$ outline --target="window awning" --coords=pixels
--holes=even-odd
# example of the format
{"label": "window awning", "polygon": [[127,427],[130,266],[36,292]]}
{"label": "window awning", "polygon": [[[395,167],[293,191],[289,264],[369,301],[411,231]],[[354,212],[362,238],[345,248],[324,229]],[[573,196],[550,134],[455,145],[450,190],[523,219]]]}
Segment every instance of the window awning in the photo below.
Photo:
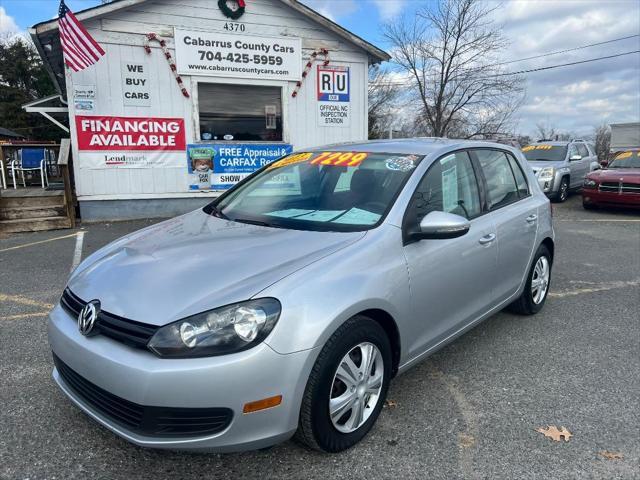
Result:
{"label": "window awning", "polygon": [[21,106],[26,112],[33,113],[38,113],[42,115],[57,126],[62,129],[67,133],[69,133],[69,128],[51,116],[51,114],[63,113],[68,115],[68,107],[61,95],[57,94],[32,101]]}

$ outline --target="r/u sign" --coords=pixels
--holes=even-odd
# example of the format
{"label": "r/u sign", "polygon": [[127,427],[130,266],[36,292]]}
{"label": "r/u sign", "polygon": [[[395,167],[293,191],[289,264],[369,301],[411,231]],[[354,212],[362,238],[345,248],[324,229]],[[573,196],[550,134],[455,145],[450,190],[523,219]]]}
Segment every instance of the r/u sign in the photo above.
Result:
{"label": "r/u sign", "polygon": [[350,72],[349,67],[339,66],[326,66],[318,65],[317,78],[317,87],[318,101],[339,102],[350,102]]}

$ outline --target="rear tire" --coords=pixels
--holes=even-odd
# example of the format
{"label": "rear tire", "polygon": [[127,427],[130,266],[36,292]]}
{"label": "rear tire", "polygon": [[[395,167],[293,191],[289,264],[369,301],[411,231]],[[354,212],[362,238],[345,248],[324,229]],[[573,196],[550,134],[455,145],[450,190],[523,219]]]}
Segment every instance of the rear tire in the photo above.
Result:
{"label": "rear tire", "polygon": [[[509,306],[509,310],[522,315],[532,315],[540,311],[546,302],[550,285],[551,276],[552,258],[549,251],[546,246],[540,245],[535,255],[527,277],[524,290],[518,299]],[[543,287],[544,291],[540,291]]]}
{"label": "rear tire", "polygon": [[564,176],[561,180],[558,190],[551,199],[557,203],[561,203],[565,202],[568,198],[569,194],[569,178]]}
{"label": "rear tire", "polygon": [[[327,452],[339,452],[355,445],[369,432],[379,415],[386,397],[392,370],[392,359],[390,342],[385,332],[377,322],[363,315],[356,315],[341,326],[324,345],[312,369],[304,394],[300,411],[299,424],[294,440],[310,448]],[[347,382],[342,382],[340,377],[346,357],[357,353],[361,351],[360,364],[355,358],[352,365],[358,368],[357,378],[361,367],[365,377],[360,374],[361,384],[349,386]],[[361,400],[359,404],[343,409],[335,408],[338,398],[351,396],[350,391]],[[362,361],[365,357],[365,347],[373,352],[368,374]],[[365,387],[375,384],[376,393],[362,393]],[[357,418],[357,407],[363,412],[361,420]],[[329,410],[334,409],[333,418]],[[373,382],[368,384],[367,377]],[[344,424],[339,423],[344,419]]]}

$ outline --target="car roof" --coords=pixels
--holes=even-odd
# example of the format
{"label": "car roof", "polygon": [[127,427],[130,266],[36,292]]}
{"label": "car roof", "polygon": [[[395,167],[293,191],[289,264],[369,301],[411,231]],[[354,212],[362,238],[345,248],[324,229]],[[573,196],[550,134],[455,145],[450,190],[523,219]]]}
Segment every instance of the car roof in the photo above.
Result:
{"label": "car roof", "polygon": [[371,140],[362,142],[351,142],[334,144],[310,149],[307,151],[339,151],[347,149],[353,151],[406,154],[427,155],[435,151],[439,151],[449,149],[454,150],[464,148],[483,148],[492,147],[504,150],[513,150],[508,145],[485,141],[452,139],[433,137],[426,137],[422,138],[396,139]]}

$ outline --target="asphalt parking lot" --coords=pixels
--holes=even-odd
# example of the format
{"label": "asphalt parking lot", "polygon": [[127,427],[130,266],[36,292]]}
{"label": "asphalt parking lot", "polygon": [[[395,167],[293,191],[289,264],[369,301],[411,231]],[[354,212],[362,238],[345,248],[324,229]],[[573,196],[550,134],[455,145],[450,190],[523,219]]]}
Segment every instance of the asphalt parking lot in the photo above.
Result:
{"label": "asphalt parking lot", "polygon": [[[521,317],[504,312],[494,316],[392,383],[387,405],[372,432],[361,444],[342,454],[322,455],[289,442],[264,451],[225,455],[144,450],[127,443],[95,423],[66,400],[51,379],[52,361],[46,338],[46,313],[59,298],[76,255],[77,232],[83,231],[82,258],[109,242],[150,222],[131,222],[85,225],[82,229],[14,235],[0,240],[0,478],[20,479],[221,478],[352,478],[507,479],[640,478],[640,213],[582,210],[579,196],[573,196],[567,203],[554,206],[557,243],[550,298],[542,312],[534,317]],[[566,427],[573,435],[568,442],[556,442],[535,430],[552,425]]]}

